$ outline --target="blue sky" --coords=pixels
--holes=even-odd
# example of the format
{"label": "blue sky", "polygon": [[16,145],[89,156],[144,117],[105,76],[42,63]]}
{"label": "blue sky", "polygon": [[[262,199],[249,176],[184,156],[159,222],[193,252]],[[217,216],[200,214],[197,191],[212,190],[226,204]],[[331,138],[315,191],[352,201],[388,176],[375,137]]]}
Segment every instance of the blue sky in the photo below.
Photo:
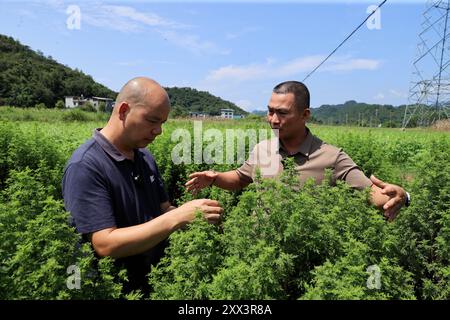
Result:
{"label": "blue sky", "polygon": [[[72,68],[77,68],[90,75],[97,81],[116,91],[129,79],[136,76],[152,77],[164,86],[191,87],[207,91],[237,104],[247,110],[265,110],[273,85],[286,80],[301,80],[328,54],[367,16],[367,8],[382,1],[307,1],[295,0],[279,2],[273,1],[135,1],[2,1],[0,3],[0,33],[8,35]],[[382,7],[379,18],[380,29],[370,29],[365,25],[329,60],[305,82],[311,91],[311,106],[317,107],[323,104],[336,104],[351,100],[372,103],[401,105],[408,102],[408,93],[412,76],[412,62],[415,57],[425,1],[412,1],[390,0]],[[68,28],[67,23],[74,27],[74,11],[66,12],[71,4],[80,9],[80,28]]]}

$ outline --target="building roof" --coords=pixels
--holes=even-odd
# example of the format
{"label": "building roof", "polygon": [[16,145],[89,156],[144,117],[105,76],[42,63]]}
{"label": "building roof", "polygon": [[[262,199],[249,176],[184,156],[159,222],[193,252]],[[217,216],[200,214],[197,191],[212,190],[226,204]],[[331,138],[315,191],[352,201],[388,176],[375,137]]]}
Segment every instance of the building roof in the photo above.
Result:
{"label": "building roof", "polygon": [[103,100],[107,101],[111,101],[114,100],[110,98],[96,97],[92,97],[92,99]]}

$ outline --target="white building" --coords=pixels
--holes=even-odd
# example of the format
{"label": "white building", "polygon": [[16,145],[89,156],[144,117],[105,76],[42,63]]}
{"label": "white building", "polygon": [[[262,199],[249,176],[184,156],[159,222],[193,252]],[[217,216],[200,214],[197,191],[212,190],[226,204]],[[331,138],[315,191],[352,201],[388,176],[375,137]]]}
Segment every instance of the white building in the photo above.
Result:
{"label": "white building", "polygon": [[84,98],[83,96],[79,97],[70,96],[66,96],[65,99],[65,107],[68,108],[73,108],[81,106],[84,104],[89,102],[90,104],[94,106],[94,108],[98,110],[99,106],[101,102],[105,103],[106,110],[112,110],[112,109],[114,105],[114,101],[113,99],[100,97]]}
{"label": "white building", "polygon": [[208,114],[201,112],[189,112],[189,116],[191,117],[198,118],[205,118],[209,116]]}
{"label": "white building", "polygon": [[234,110],[232,109],[221,109],[221,118],[228,119],[233,119],[234,117]]}

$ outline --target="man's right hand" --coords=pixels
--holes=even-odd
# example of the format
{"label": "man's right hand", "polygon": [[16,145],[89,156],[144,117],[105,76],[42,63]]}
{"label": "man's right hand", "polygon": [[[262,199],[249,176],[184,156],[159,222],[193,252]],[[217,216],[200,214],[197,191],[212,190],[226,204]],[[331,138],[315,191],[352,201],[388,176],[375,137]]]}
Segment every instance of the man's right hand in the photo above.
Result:
{"label": "man's right hand", "polygon": [[201,172],[196,172],[189,175],[190,180],[184,185],[188,188],[186,189],[194,194],[196,194],[197,193],[204,188],[211,186],[217,177],[219,173],[212,171],[205,171]]}
{"label": "man's right hand", "polygon": [[[152,248],[165,239],[173,232],[191,222],[195,219],[197,210],[201,211],[205,219],[210,223],[218,223],[221,219],[223,210],[218,201],[206,199],[198,199],[186,203],[179,207],[168,211],[151,220],[141,224],[128,227],[120,228],[113,227],[104,229],[88,234],[90,240],[96,253],[101,257],[108,256],[115,258],[122,258],[142,253]],[[167,207],[167,202],[163,207]]]}
{"label": "man's right hand", "polygon": [[174,210],[179,210],[183,216],[184,224],[192,222],[195,218],[195,213],[197,209],[202,212],[204,218],[210,223],[215,224],[220,222],[223,211],[223,209],[218,201],[214,200],[206,199],[196,199],[198,200],[193,200],[186,203]]}

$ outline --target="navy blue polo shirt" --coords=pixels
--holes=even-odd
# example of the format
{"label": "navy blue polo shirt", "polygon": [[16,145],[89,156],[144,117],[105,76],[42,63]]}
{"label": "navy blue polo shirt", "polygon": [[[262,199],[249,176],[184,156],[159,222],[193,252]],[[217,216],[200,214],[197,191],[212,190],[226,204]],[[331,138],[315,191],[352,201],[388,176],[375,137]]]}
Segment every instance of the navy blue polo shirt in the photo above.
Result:
{"label": "navy blue polo shirt", "polygon": [[[72,223],[78,232],[84,235],[104,229],[113,227],[122,228],[145,223],[161,214],[161,203],[168,201],[163,182],[153,157],[147,149],[136,149],[134,161],[129,160],[114,147],[98,130],[94,131],[93,137],[76,150],[68,162],[64,171],[62,186],[63,196],[66,210],[71,213]],[[148,271],[149,265],[159,260],[163,250],[159,245],[138,257],[122,258],[125,262],[135,261],[131,264],[143,265],[133,267]]]}

